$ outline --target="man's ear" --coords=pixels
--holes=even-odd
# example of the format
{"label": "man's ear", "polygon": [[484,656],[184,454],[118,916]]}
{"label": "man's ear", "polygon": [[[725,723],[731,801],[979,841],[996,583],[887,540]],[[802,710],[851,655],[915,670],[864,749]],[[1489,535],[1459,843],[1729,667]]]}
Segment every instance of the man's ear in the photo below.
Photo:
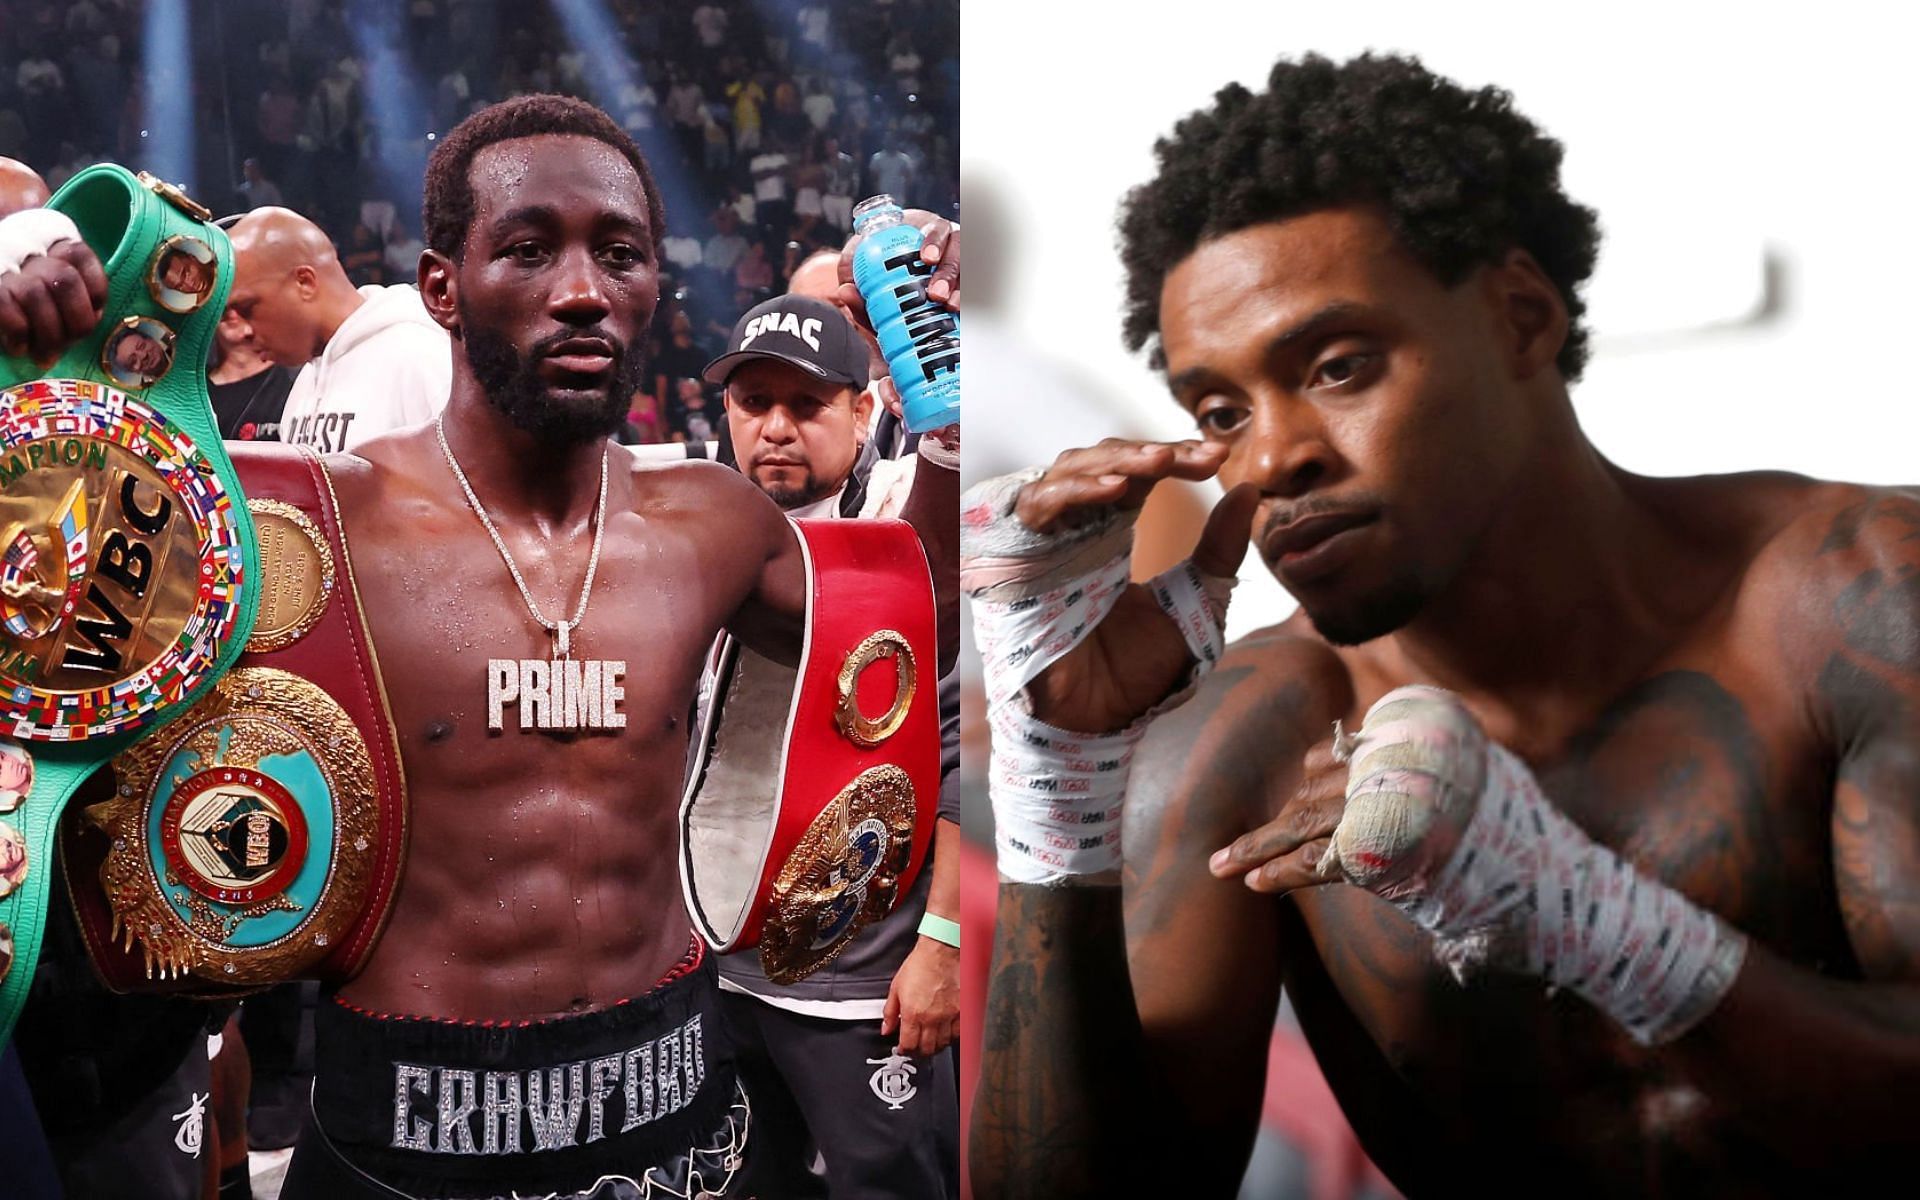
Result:
{"label": "man's ear", "polygon": [[1516,379],[1527,379],[1555,365],[1569,333],[1570,319],[1562,294],[1531,254],[1522,248],[1511,249],[1501,262],[1486,269],[1485,282],[1496,325],[1508,350],[1508,361]]}
{"label": "man's ear", "polygon": [[869,437],[874,402],[872,392],[866,388],[853,389],[852,406],[855,423],[857,445],[864,446]]}
{"label": "man's ear", "polygon": [[456,338],[460,335],[458,319],[457,281],[452,260],[438,251],[428,250],[422,253],[418,277],[419,288],[424,305],[434,320]]}
{"label": "man's ear", "polygon": [[316,298],[319,289],[317,273],[310,264],[301,264],[294,269],[292,277],[295,286],[303,302],[310,302]]}

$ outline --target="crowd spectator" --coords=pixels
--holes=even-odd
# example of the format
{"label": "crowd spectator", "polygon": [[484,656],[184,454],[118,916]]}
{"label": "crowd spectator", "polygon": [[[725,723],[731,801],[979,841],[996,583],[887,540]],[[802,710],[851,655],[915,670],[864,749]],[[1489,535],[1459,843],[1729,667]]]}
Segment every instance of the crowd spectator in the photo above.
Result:
{"label": "crowd spectator", "polygon": [[266,176],[258,158],[247,158],[243,164],[243,180],[236,190],[239,196],[242,208],[249,210],[256,208],[272,206],[284,206],[285,202],[281,189]]}
{"label": "crowd spectator", "polygon": [[[714,427],[718,396],[690,405],[703,363],[719,352],[740,312],[785,286],[794,264],[845,239],[854,202],[877,191],[957,217],[958,0],[808,0],[792,5],[716,0],[685,6],[664,0],[604,0],[618,31],[616,46],[576,46],[550,7],[481,0],[263,0],[222,7],[218,73],[206,70],[212,23],[196,23],[191,90],[195,159],[188,190],[222,211],[284,204],[316,221],[334,242],[354,282],[411,282],[417,273],[420,183],[431,139],[479,106],[529,91],[558,89],[586,96],[608,110],[648,154],[668,204],[661,302],[650,338],[654,352],[684,362],[651,370],[652,419],[632,421],[637,436],[692,440],[689,421]],[[140,0],[0,0],[0,154],[24,159],[55,185],[96,160],[154,168],[143,78],[146,5]],[[378,65],[361,56],[373,43],[353,22],[389,10]],[[407,87],[376,73],[398,67]]]}

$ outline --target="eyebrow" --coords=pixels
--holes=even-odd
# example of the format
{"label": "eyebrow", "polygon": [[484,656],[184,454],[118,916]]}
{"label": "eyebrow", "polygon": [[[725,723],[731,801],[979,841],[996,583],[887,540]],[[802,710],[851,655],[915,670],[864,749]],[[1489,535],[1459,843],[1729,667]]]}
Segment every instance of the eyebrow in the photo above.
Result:
{"label": "eyebrow", "polygon": [[[1333,301],[1286,328],[1269,339],[1262,351],[1262,358],[1271,358],[1295,346],[1324,334],[1330,328],[1371,312],[1366,306],[1350,301]],[[1196,366],[1169,377],[1167,383],[1169,389],[1177,398],[1187,389],[1213,377],[1213,371],[1205,366]]]}
{"label": "eyebrow", "polygon": [[[548,225],[559,222],[559,213],[551,205],[537,204],[518,207],[499,216],[491,223],[491,230],[496,234],[518,224]],[[596,217],[596,224],[601,227],[613,226],[646,233],[644,218],[620,213],[609,210],[601,213]]]}
{"label": "eyebrow", "polygon": [[556,212],[548,205],[531,205],[513,209],[499,216],[491,225],[495,232],[520,223],[536,224],[550,223],[556,219]]}

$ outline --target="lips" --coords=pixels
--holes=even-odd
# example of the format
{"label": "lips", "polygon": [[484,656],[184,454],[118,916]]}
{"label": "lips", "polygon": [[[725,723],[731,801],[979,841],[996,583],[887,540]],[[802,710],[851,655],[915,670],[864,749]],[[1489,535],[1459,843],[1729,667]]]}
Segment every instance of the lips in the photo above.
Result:
{"label": "lips", "polygon": [[563,372],[581,375],[594,375],[602,373],[611,368],[614,358],[614,346],[605,339],[590,337],[573,337],[560,342],[543,351],[542,360]]}
{"label": "lips", "polygon": [[1270,527],[1261,535],[1260,546],[1263,557],[1291,580],[1301,580],[1327,574],[1344,560],[1347,550],[1359,538],[1346,536],[1375,521],[1374,514],[1362,512],[1337,512],[1313,515]]}

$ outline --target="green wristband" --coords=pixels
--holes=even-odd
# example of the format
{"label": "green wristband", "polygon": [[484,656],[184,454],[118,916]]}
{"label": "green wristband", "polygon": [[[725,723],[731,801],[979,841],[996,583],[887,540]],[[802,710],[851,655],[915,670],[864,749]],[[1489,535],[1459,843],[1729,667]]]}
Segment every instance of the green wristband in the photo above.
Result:
{"label": "green wristband", "polygon": [[100,324],[46,369],[22,358],[0,356],[0,608],[0,1043],[4,1045],[30,989],[48,910],[58,827],[66,801],[100,765],[142,735],[186,711],[237,659],[253,626],[259,564],[252,522],[208,401],[205,362],[233,278],[230,244],[203,209],[170,184],[105,163],[77,173],[47,205],[72,219],[106,271],[108,292]]}
{"label": "green wristband", "polygon": [[954,948],[960,948],[961,926],[955,921],[927,912],[923,916],[918,927],[918,933]]}

